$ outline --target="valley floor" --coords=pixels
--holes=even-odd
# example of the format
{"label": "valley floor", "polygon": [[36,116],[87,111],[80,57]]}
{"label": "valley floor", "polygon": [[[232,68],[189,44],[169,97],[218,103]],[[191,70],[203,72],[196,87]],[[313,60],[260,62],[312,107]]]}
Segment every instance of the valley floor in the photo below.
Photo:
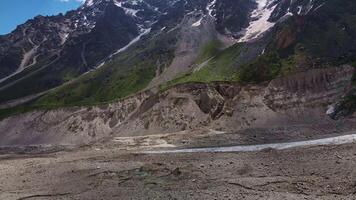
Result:
{"label": "valley floor", "polygon": [[[334,145],[301,147],[282,150],[267,149],[255,152],[217,153],[194,153],[154,154],[142,153],[148,150],[161,150],[174,148],[183,149],[194,143],[188,141],[181,145],[173,141],[177,135],[184,136],[184,132],[178,134],[159,135],[129,138],[115,138],[109,142],[71,149],[57,149],[49,147],[33,150],[32,154],[13,153],[0,155],[0,199],[5,200],[36,199],[96,199],[195,199],[271,199],[275,200],[284,199],[356,199],[356,193],[356,143]],[[211,131],[206,137],[215,138],[220,137],[227,138],[224,133]]]}

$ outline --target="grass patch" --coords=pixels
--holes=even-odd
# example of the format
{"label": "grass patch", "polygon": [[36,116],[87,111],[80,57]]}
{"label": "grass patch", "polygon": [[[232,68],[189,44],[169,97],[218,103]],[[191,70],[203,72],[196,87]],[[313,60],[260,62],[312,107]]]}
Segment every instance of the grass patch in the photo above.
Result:
{"label": "grass patch", "polygon": [[195,63],[198,64],[199,64],[214,56],[218,54],[222,47],[222,43],[218,40],[213,40],[204,45],[203,46],[201,49],[197,59]]}
{"label": "grass patch", "polygon": [[161,85],[160,91],[165,90],[175,85],[185,83],[193,82],[206,83],[218,81],[236,81],[237,77],[236,75],[237,71],[234,67],[235,62],[242,49],[242,44],[236,44],[224,50],[219,51],[214,55],[209,55],[208,58],[213,57],[207,64],[200,69],[196,71],[192,71],[185,74],[179,76],[171,81],[170,81],[165,84]]}
{"label": "grass patch", "polygon": [[261,56],[257,59],[251,63],[246,65],[242,66],[238,73],[238,80],[242,83],[259,83],[264,81],[271,80],[279,75],[282,67],[281,61],[279,58],[277,53],[269,53]]}

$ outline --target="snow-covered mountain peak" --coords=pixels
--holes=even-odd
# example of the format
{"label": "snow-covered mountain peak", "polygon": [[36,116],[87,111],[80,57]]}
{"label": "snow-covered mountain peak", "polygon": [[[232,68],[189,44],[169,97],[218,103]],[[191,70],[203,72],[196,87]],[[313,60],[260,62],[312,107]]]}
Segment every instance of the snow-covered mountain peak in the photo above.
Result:
{"label": "snow-covered mountain peak", "polygon": [[103,2],[108,2],[111,0],[86,0],[86,2],[82,5],[85,7],[91,7],[99,4]]}

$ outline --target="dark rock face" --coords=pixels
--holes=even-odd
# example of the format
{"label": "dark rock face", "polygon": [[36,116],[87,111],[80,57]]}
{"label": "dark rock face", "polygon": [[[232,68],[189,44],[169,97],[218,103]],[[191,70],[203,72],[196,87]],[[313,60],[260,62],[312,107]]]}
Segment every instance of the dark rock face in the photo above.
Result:
{"label": "dark rock face", "polygon": [[198,105],[203,112],[207,114],[211,114],[209,115],[214,119],[218,118],[222,111],[224,107],[225,102],[223,97],[217,93],[216,92],[215,90],[211,91],[207,91],[206,93],[202,93],[198,102]]}
{"label": "dark rock face", "polygon": [[[1,65],[0,72],[0,79],[5,77],[10,74],[14,72],[23,65],[22,67],[34,63],[49,54],[57,48],[59,48],[61,42],[58,33],[60,32],[61,20],[62,16],[54,17],[45,17],[39,16],[27,22],[27,23],[19,26],[15,31],[8,35],[2,36],[2,40],[0,44],[0,61]],[[29,57],[27,62],[20,63],[25,60],[26,53],[31,51],[32,49],[33,51],[32,55],[28,55]],[[42,49],[37,47],[42,44]],[[50,23],[50,21],[54,21],[54,23]]]}
{"label": "dark rock face", "polygon": [[[13,66],[19,66],[22,58],[22,52],[20,48],[7,48],[7,50],[6,54],[4,53],[0,56],[1,58],[0,65],[2,66],[0,69],[0,78],[2,78],[12,73],[16,70]],[[2,49],[5,49],[4,46]],[[5,50],[1,50],[3,51]]]}
{"label": "dark rock face", "polygon": [[101,60],[111,53],[127,44],[135,37],[139,34],[139,30],[132,18],[127,17],[124,10],[110,3],[105,9],[103,15],[97,19],[95,27],[88,33],[81,35],[69,42],[64,48],[61,56],[65,58],[65,61],[61,61],[60,65],[71,66],[78,71],[78,74],[83,73],[94,67]]}
{"label": "dark rock face", "polygon": [[307,0],[296,0],[298,1],[290,0],[283,0],[279,1],[274,1],[276,6],[276,7],[269,19],[271,21],[276,22],[289,13],[293,15],[307,15],[315,11],[316,11],[323,6],[327,0],[317,0],[313,1]]}
{"label": "dark rock face", "polygon": [[231,34],[237,37],[241,34],[240,31],[248,26],[250,21],[250,12],[257,7],[255,2],[251,0],[221,0],[216,3],[213,13],[216,17],[216,25],[218,31],[224,34]]}
{"label": "dark rock face", "polygon": [[348,92],[343,98],[334,105],[330,106],[329,109],[327,113],[331,118],[335,120],[342,119],[348,117],[349,117],[355,113],[356,111],[356,89],[354,88]]}

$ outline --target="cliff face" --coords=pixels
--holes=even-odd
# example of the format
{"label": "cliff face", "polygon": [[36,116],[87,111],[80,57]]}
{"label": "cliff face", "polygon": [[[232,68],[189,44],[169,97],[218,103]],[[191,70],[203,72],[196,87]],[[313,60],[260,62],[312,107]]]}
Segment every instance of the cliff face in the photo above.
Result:
{"label": "cliff face", "polygon": [[213,129],[228,132],[249,129],[267,129],[284,128],[296,126],[300,127],[301,131],[306,127],[313,127],[318,130],[327,127],[335,127],[336,123],[343,124],[347,128],[355,123],[348,122],[336,122],[330,119],[326,113],[329,106],[341,99],[350,87],[351,83],[353,68],[349,66],[343,66],[341,71],[340,68],[318,69],[277,79],[265,84],[240,86],[235,84],[220,83],[208,84],[185,84],[174,87],[162,93],[156,94],[149,92],[144,92],[110,104],[99,106],[66,108],[47,111],[36,111],[8,118],[0,122],[1,145],[56,144],[81,144],[112,136],[127,136],[175,132],[184,130],[207,129]]}
{"label": "cliff face", "polygon": [[265,95],[265,103],[272,109],[277,111],[300,107],[301,106],[313,108],[313,107],[324,106],[336,101],[350,90],[351,86],[351,80],[353,76],[354,68],[350,66],[344,66],[337,68],[329,68],[312,70],[281,78],[271,81]]}

